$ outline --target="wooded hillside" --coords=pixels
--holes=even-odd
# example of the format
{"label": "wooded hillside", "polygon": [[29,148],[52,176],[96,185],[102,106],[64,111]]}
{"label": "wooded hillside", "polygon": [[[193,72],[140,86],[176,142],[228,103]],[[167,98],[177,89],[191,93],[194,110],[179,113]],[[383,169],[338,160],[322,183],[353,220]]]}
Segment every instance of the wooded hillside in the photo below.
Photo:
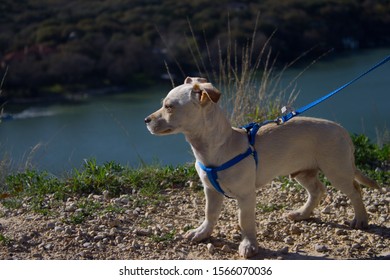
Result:
{"label": "wooded hillside", "polygon": [[[183,73],[190,74],[196,70],[189,46],[194,47],[194,40],[189,21],[203,56],[208,57],[207,48],[212,57],[218,57],[219,50],[224,50],[229,38],[239,46],[245,45],[252,37],[257,16],[260,14],[256,37],[257,46],[260,50],[265,41],[276,31],[270,43],[273,52],[281,63],[289,61],[306,51],[313,48],[310,59],[319,55],[330,49],[341,50],[353,48],[364,48],[390,45],[390,1],[352,0],[290,0],[280,1],[266,0],[256,1],[154,0],[104,0],[98,1],[86,0],[80,1],[58,0],[2,0],[0,4],[0,77],[9,68],[3,91],[7,93],[32,96],[44,93],[64,92],[68,90],[75,91],[92,87],[123,86],[132,86],[153,83],[166,73],[165,61],[181,81]],[[175,60],[181,65],[182,71],[178,69]]]}

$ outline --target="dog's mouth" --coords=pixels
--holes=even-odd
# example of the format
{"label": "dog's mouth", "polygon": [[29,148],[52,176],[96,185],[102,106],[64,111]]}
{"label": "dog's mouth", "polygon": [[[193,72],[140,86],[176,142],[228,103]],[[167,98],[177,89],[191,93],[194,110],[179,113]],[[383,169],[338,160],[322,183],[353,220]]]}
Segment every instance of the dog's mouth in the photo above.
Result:
{"label": "dog's mouth", "polygon": [[163,135],[167,134],[171,134],[173,131],[173,129],[169,128],[168,129],[158,132],[155,134]]}
{"label": "dog's mouth", "polygon": [[147,127],[148,129],[152,134],[157,135],[165,135],[173,133],[173,129],[172,128],[168,128],[163,130],[161,130],[148,126]]}

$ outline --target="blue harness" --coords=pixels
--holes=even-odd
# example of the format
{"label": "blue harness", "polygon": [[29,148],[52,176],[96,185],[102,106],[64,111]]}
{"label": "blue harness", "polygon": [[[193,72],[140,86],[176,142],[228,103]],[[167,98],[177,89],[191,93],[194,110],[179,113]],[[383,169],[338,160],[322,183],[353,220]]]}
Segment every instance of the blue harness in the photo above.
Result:
{"label": "blue harness", "polygon": [[224,191],[221,187],[218,181],[218,172],[229,168],[233,166],[249,156],[252,155],[255,160],[256,168],[258,164],[258,160],[257,153],[255,149],[255,143],[256,135],[261,126],[268,123],[274,122],[276,121],[267,121],[260,124],[258,123],[251,123],[241,127],[246,130],[248,136],[249,146],[246,152],[242,153],[221,165],[217,167],[207,167],[203,164],[201,162],[197,161],[198,166],[204,171],[205,171],[207,175],[209,180],[213,186],[216,191],[222,194],[226,197],[231,198],[226,195]]}
{"label": "blue harness", "polygon": [[258,123],[251,123],[241,127],[246,130],[248,135],[249,147],[246,152],[240,154],[232,159],[217,167],[207,167],[203,164],[201,162],[197,161],[198,166],[207,174],[209,180],[213,186],[216,191],[220,193],[229,198],[231,198],[225,194],[218,181],[218,172],[229,168],[233,166],[252,154],[256,164],[256,169],[258,164],[258,160],[257,153],[255,149],[255,138],[257,133],[261,126],[266,124],[271,123],[281,124],[286,122],[292,118],[304,112],[320,103],[329,98],[350,85],[363,77],[372,71],[386,63],[390,60],[390,55],[389,55],[373,66],[365,72],[355,78],[342,86],[322,97],[314,101],[307,105],[295,110],[289,112],[283,116],[279,117],[274,120],[267,120],[260,124]]}

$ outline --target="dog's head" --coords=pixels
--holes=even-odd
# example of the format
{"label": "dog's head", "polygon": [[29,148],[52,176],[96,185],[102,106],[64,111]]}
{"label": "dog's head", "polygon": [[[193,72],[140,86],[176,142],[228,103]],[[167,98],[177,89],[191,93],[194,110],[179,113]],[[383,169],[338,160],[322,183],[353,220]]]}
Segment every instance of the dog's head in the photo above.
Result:
{"label": "dog's head", "polygon": [[206,79],[195,77],[187,77],[182,85],[176,87],[170,91],[162,103],[162,108],[145,118],[145,122],[149,130],[152,134],[161,135],[171,134],[183,132],[190,129],[195,125],[199,124],[199,118],[204,117],[204,112],[209,109],[212,105],[218,102],[221,94],[211,83],[208,83]]}

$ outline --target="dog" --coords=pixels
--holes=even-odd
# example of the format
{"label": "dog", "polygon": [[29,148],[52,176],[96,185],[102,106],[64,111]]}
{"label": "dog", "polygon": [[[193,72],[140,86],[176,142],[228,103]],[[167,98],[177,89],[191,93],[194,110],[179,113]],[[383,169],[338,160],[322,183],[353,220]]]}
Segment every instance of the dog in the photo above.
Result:
{"label": "dog", "polygon": [[[359,183],[380,190],[379,184],[365,176],[354,166],[354,146],[347,131],[336,123],[323,119],[298,116],[282,124],[273,123],[262,126],[255,136],[254,148],[258,156],[258,165],[250,155],[244,158],[234,165],[218,173],[218,183],[226,195],[237,200],[239,209],[239,223],[242,235],[239,251],[240,257],[249,258],[257,254],[258,250],[256,234],[255,209],[256,205],[255,188],[268,185],[275,177],[289,175],[305,188],[308,194],[308,199],[302,207],[287,214],[287,217],[295,221],[307,219],[311,216],[313,210],[319,203],[325,192],[325,187],[318,178],[319,170],[325,175],[332,185],[347,195],[354,209],[354,217],[351,223],[351,228],[364,228],[368,226],[368,216],[363,203]],[[217,167],[248,150],[248,133],[243,129],[233,127],[218,104],[222,93],[204,78],[187,77],[183,84],[172,89],[162,102],[162,107],[144,119],[149,131],[155,135],[165,135],[183,133],[190,144],[197,162],[206,166]],[[224,196],[214,188],[209,176],[200,164],[194,164],[203,186],[206,199],[205,218],[203,222],[198,228],[188,231],[185,237],[192,241],[198,242],[208,238],[211,234],[220,214]]]}

